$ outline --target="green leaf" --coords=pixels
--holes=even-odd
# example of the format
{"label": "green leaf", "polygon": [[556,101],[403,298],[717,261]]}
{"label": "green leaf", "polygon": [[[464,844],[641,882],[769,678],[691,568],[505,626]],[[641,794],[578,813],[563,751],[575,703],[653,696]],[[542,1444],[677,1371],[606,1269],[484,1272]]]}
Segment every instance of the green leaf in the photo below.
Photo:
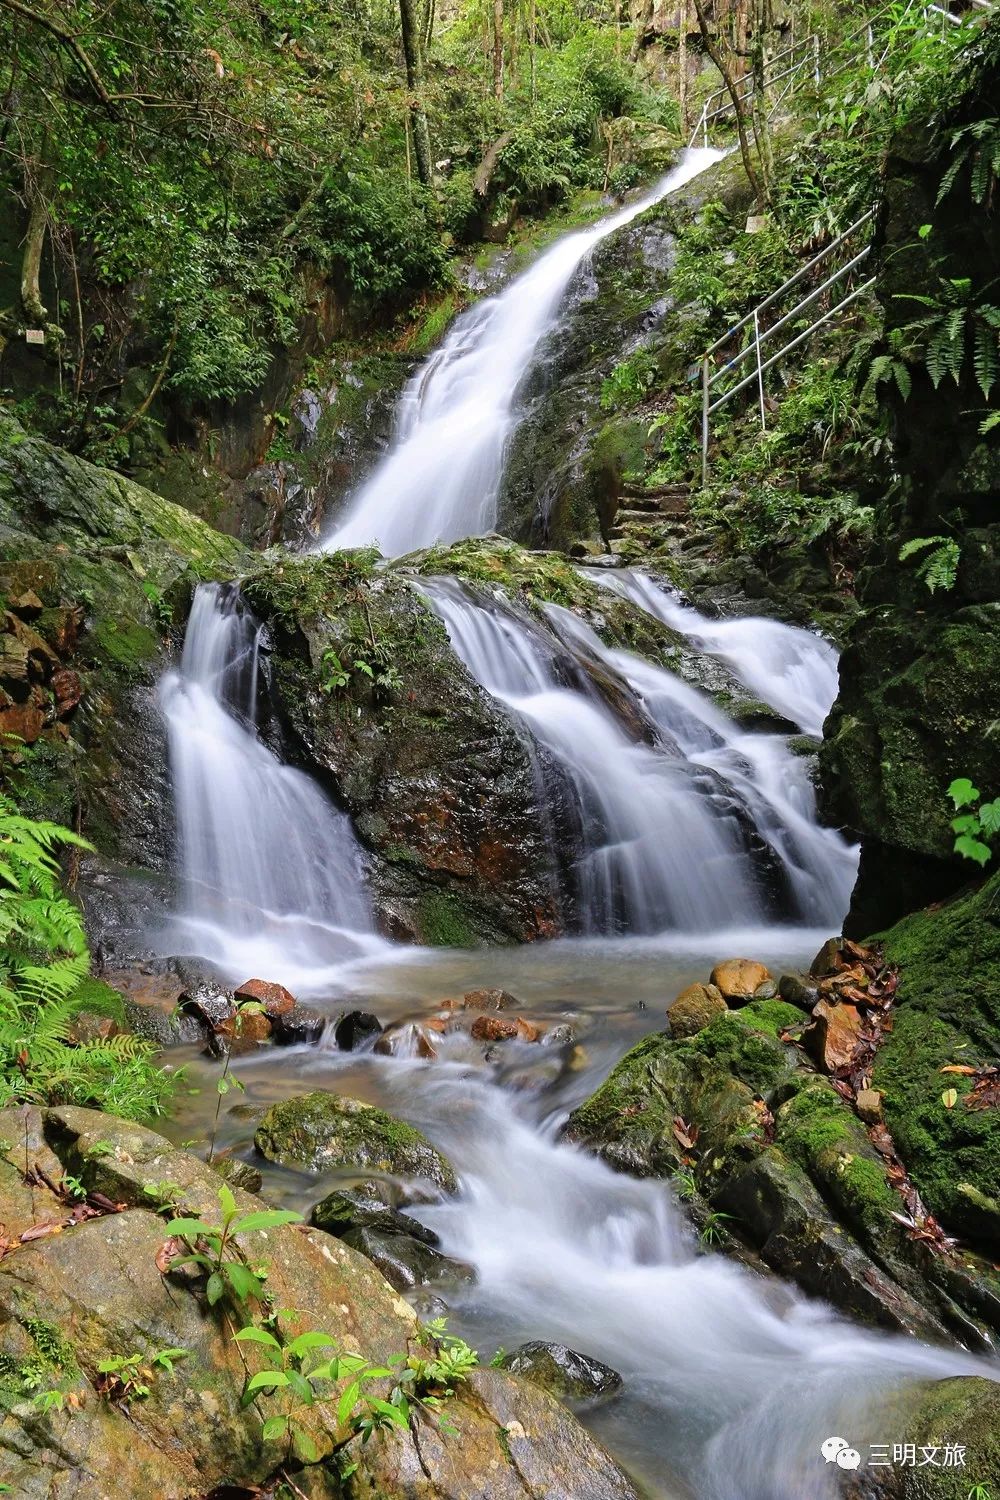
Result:
{"label": "green leaf", "polygon": [[960,815],[951,821],[951,828],[956,833],[978,833],[981,827],[980,816],[976,813]]}
{"label": "green leaf", "polygon": [[246,1388],[248,1395],[263,1390],[271,1390],[288,1387],[289,1383],[289,1378],[286,1372],[278,1370],[269,1370],[260,1372],[252,1377],[248,1383]]}
{"label": "green leaf", "polygon": [[210,1275],[206,1284],[206,1297],[210,1306],[216,1305],[224,1295],[225,1287],[223,1276],[216,1270]]}
{"label": "green leaf", "polygon": [[261,1279],[239,1261],[225,1261],[222,1270],[234,1293],[241,1302],[245,1302],[251,1298],[259,1298],[262,1290]]}
{"label": "green leaf", "polygon": [[276,1227],[290,1223],[301,1222],[303,1216],[299,1213],[289,1210],[261,1210],[251,1212],[235,1220],[231,1226],[231,1233],[239,1234]]}
{"label": "green leaf", "polygon": [[981,804],[978,816],[983,832],[990,837],[1000,833],[1000,798],[993,801]]}
{"label": "green leaf", "polygon": [[175,1218],[168,1222],[164,1232],[169,1236],[177,1236],[191,1239],[203,1236],[207,1237],[211,1236],[218,1237],[218,1228],[199,1219],[189,1218]]}
{"label": "green leaf", "polygon": [[340,1425],[346,1424],[360,1397],[361,1385],[358,1379],[349,1384],[341,1395],[337,1408],[337,1420]]}
{"label": "green leaf", "polygon": [[993,855],[988,845],[967,834],[964,834],[955,839],[954,851],[984,867]]}
{"label": "green leaf", "polygon": [[298,1358],[310,1349],[335,1347],[335,1340],[329,1335],[320,1331],[309,1331],[298,1336],[286,1346],[288,1355],[293,1358]]}
{"label": "green leaf", "polygon": [[282,1438],[286,1433],[288,1421],[287,1416],[274,1416],[269,1418],[264,1422],[262,1430],[262,1437],[264,1441],[272,1441]]}
{"label": "green leaf", "polygon": [[949,1088],[942,1093],[941,1098],[942,1102],[947,1109],[952,1109],[956,1103],[958,1098],[958,1094],[956,1088]]}
{"label": "green leaf", "polygon": [[235,1198],[229,1186],[223,1183],[218,1192],[218,1198],[226,1223],[236,1216],[238,1210]]}
{"label": "green leaf", "polygon": [[297,1370],[292,1369],[287,1372],[289,1386],[300,1400],[306,1405],[312,1405],[315,1400],[315,1394],[311,1386],[304,1376]]}
{"label": "green leaf", "polygon": [[957,810],[979,800],[980,792],[968,778],[962,777],[952,781],[947,790],[947,794],[952,800]]}
{"label": "green leaf", "polygon": [[237,1341],[244,1342],[253,1342],[266,1345],[280,1350],[281,1346],[276,1337],[265,1329],[255,1325],[249,1325],[238,1331],[234,1336]]}

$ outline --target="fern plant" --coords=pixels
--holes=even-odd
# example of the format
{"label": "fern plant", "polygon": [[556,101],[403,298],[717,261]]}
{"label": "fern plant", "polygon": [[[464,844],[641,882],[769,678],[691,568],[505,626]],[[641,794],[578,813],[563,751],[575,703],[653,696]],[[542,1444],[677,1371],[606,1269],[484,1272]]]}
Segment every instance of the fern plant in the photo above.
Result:
{"label": "fern plant", "polygon": [[961,555],[961,545],[953,538],[941,535],[929,537],[915,538],[903,544],[898,553],[899,560],[904,562],[921,553],[926,553],[916,568],[916,576],[922,579],[931,593],[941,590],[950,591],[955,583]]}
{"label": "fern plant", "polygon": [[153,1066],[154,1046],[128,1035],[74,1045],[70,1039],[71,1024],[86,1002],[84,983],[90,973],[90,955],[81,913],[61,892],[58,852],[64,846],[90,849],[84,838],[56,824],[23,817],[10,798],[0,793],[0,1107],[19,1101],[92,1103],[133,1118],[159,1112],[172,1089],[172,1080]]}
{"label": "fern plant", "polygon": [[952,190],[961,174],[968,168],[970,196],[975,204],[990,206],[997,178],[1000,173],[1000,118],[995,116],[972,122],[952,132],[949,144],[952,154],[952,159],[942,179],[936,199],[938,206]]}
{"label": "fern plant", "polygon": [[1000,375],[1000,308],[975,292],[970,277],[953,278],[939,277],[940,291],[937,295],[901,294],[901,299],[915,302],[930,309],[927,315],[909,323],[903,333],[917,339],[923,348],[925,365],[936,390],[948,376],[959,386],[971,350],[974,378],[987,402]]}

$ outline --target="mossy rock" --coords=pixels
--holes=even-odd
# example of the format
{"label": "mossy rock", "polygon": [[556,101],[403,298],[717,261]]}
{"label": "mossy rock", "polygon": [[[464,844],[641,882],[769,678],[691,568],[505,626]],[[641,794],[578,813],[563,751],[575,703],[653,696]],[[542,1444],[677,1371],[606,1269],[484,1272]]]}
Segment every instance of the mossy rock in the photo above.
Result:
{"label": "mossy rock", "polygon": [[[172,1183],[182,1211],[219,1224],[219,1177],[203,1162],[150,1131],[95,1111],[67,1107],[0,1111],[0,1190],[8,1232],[20,1227],[25,1206],[32,1222],[64,1222],[67,1210],[42,1186],[24,1190],[21,1207],[4,1195],[5,1170],[22,1175],[25,1147],[53,1182],[70,1173],[123,1206],[120,1210],[26,1243],[0,1264],[0,1474],[20,1500],[119,1495],[179,1500],[213,1492],[266,1490],[287,1459],[285,1442],[261,1438],[261,1419],[284,1409],[268,1395],[249,1405],[243,1400],[247,1378],[265,1368],[252,1343],[235,1343],[231,1313],[205,1304],[203,1280],[187,1271],[161,1271],[165,1224],[143,1182]],[[573,1500],[638,1500],[622,1470],[558,1401],[498,1370],[474,1371],[446,1402],[446,1413],[463,1435],[459,1444],[430,1427],[399,1430],[353,1452],[359,1466],[346,1484],[322,1462],[303,1471],[312,1500],[405,1500],[417,1487],[426,1500],[468,1500],[488,1473],[490,1500],[521,1500],[565,1493],[565,1473],[574,1474]],[[335,1349],[383,1365],[412,1348],[419,1331],[414,1313],[365,1257],[319,1231],[287,1224],[245,1232],[241,1246],[266,1275],[275,1332],[285,1343],[305,1332],[325,1334]],[[349,1378],[315,1385],[315,1402],[297,1414],[323,1459],[350,1433],[336,1410]],[[145,1398],[122,1404],[98,1395],[99,1364],[132,1353],[151,1365]],[[31,1400],[36,1389],[62,1391],[66,1406],[42,1411]],[[185,1350],[172,1373],[152,1363],[158,1350]],[[260,1213],[269,1205],[236,1188],[238,1211]],[[387,1396],[392,1380],[370,1389]],[[498,1433],[505,1430],[510,1444],[505,1455]]]}
{"label": "mossy rock", "polygon": [[380,1172],[396,1176],[426,1180],[445,1193],[457,1191],[457,1181],[452,1167],[418,1130],[375,1107],[355,1099],[323,1091],[317,1091],[274,1104],[261,1121],[254,1136],[256,1149],[269,1160],[316,1173],[335,1168]]}
{"label": "mossy rock", "polygon": [[[941,907],[907,917],[884,935],[886,957],[901,968],[893,1028],[876,1055],[873,1083],[882,1093],[886,1120],[906,1164],[928,1205],[950,1231],[978,1243],[995,1259],[1000,1246],[1000,1208],[996,1203],[1000,1178],[1000,1109],[969,1110],[964,1103],[972,1085],[967,1075],[942,1073],[942,1068],[957,1065],[995,1065],[1000,1048],[1000,875],[995,875],[980,888]],[[951,1087],[958,1095],[954,1108],[947,1108],[941,1095]]]}

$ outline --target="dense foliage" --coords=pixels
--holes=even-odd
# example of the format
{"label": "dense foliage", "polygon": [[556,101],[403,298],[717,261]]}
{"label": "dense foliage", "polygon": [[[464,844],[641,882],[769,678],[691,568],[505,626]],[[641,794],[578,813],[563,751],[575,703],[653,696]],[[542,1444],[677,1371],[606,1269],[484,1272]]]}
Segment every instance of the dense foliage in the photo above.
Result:
{"label": "dense foliage", "polygon": [[[434,146],[433,182],[421,182],[414,155],[411,109],[396,0],[355,0],[337,7],[315,0],[234,0],[222,7],[195,0],[65,0],[0,0],[0,185],[12,229],[0,250],[0,339],[24,340],[26,327],[44,329],[50,373],[42,392],[21,397],[21,415],[70,446],[113,464],[127,459],[127,437],[160,391],[184,408],[237,399],[263,387],[280,351],[298,341],[308,320],[387,319],[450,281],[453,247],[518,211],[543,208],[578,186],[627,186],[649,154],[675,144],[676,109],[665,93],[640,86],[607,25],[552,0],[533,8],[529,41],[526,18],[514,13],[502,37],[507,54],[503,89],[491,87],[492,52],[480,48],[481,7],[465,4],[430,43],[420,99]],[[433,10],[420,9],[425,41],[433,36]],[[613,118],[631,125],[611,138],[602,132]]]}
{"label": "dense foliage", "polygon": [[154,1047],[132,1036],[120,1034],[93,1040],[73,1035],[73,1022],[83,1011],[104,1008],[115,993],[89,979],[90,955],[80,910],[62,895],[57,852],[61,846],[86,850],[86,842],[67,828],[22,817],[8,797],[0,796],[0,1107],[19,1101],[93,1103],[132,1119],[158,1113],[172,1091],[171,1078],[153,1065]]}

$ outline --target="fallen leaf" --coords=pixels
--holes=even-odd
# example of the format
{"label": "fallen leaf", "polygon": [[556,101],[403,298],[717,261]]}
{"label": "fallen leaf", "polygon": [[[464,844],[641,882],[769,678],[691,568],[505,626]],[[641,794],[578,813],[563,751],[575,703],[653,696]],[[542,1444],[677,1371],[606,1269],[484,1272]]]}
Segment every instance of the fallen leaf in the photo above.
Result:
{"label": "fallen leaf", "polygon": [[183,1248],[183,1242],[179,1236],[172,1236],[161,1244],[156,1254],[155,1261],[157,1269],[162,1277],[167,1275],[173,1261],[179,1254]]}
{"label": "fallen leaf", "polygon": [[947,1109],[952,1109],[956,1103],[958,1098],[957,1091],[953,1088],[943,1091],[941,1096],[942,1102]]}

